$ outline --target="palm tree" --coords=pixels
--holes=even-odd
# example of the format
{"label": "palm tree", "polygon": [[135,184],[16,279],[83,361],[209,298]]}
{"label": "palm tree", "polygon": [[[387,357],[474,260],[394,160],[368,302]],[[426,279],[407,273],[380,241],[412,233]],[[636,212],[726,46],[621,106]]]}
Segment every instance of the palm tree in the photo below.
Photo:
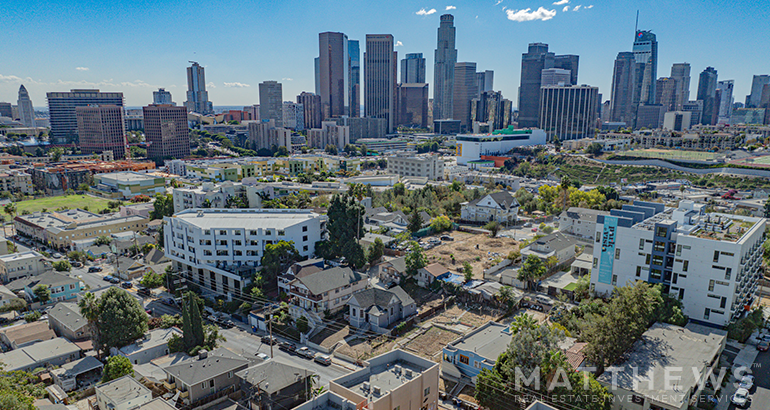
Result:
{"label": "palm tree", "polygon": [[[3,211],[7,214],[12,217],[11,221],[16,216],[17,208],[16,204],[15,204],[11,202],[5,205]],[[5,226],[5,222],[3,225],[4,235],[5,236],[7,237]],[[13,236],[11,236],[11,237],[13,241]],[[14,244],[15,246],[15,241]]]}
{"label": "palm tree", "polygon": [[571,185],[571,181],[569,177],[565,175],[565,176],[562,177],[561,181],[560,188],[564,195],[563,204],[563,208],[561,209],[565,212],[567,208],[567,204],[569,197],[569,188]]}
{"label": "palm tree", "polygon": [[99,304],[99,300],[93,295],[95,294],[89,292],[84,294],[83,298],[78,303],[81,315],[88,321],[88,324],[92,334],[93,346],[99,356],[101,346],[100,345],[100,341],[98,325],[97,323],[100,315]]}
{"label": "palm tree", "polygon": [[538,327],[537,321],[530,315],[525,313],[517,316],[513,320],[510,325],[511,334],[515,334],[524,329],[528,329],[533,330]]}

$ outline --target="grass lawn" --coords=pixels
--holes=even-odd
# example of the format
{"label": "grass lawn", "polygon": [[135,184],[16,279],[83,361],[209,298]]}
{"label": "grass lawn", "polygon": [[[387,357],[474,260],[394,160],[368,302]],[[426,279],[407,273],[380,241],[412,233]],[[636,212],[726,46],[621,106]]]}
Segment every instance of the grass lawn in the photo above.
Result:
{"label": "grass lawn", "polygon": [[564,290],[569,291],[573,291],[576,289],[577,285],[577,283],[575,282],[573,282],[564,287]]}
{"label": "grass lawn", "polygon": [[86,206],[90,212],[97,213],[107,207],[109,200],[86,195],[70,195],[66,196],[61,196],[41,198],[32,200],[27,200],[16,203],[17,208],[17,212],[20,216],[24,210],[32,213],[39,212],[45,209],[50,212],[62,208],[73,209],[77,208],[84,209]]}

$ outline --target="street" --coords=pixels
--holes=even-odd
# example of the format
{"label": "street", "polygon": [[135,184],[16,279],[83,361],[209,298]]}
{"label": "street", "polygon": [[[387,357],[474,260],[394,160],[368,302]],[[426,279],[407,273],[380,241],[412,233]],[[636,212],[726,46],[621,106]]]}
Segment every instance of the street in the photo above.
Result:
{"label": "street", "polygon": [[[755,377],[755,387],[750,391],[751,395],[751,401],[748,409],[755,410],[764,410],[770,408],[770,352],[759,352],[752,368],[752,373]],[[735,408],[735,406],[731,404],[730,409]]]}

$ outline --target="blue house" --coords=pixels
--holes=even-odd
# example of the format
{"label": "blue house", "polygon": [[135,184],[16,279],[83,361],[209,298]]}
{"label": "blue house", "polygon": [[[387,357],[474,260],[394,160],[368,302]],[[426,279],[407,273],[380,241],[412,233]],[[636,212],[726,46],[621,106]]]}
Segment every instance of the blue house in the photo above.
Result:
{"label": "blue house", "polygon": [[469,378],[475,383],[475,377],[484,369],[493,370],[498,356],[506,350],[513,336],[508,326],[491,321],[472,332],[448,344],[443,350],[442,373],[456,379]]}
{"label": "blue house", "polygon": [[66,275],[56,272],[49,272],[44,274],[24,279],[24,290],[29,301],[34,301],[34,290],[37,286],[44,285],[50,289],[51,293],[50,299],[46,304],[56,304],[57,302],[71,300],[75,299],[81,291],[81,282],[76,278],[72,278]]}

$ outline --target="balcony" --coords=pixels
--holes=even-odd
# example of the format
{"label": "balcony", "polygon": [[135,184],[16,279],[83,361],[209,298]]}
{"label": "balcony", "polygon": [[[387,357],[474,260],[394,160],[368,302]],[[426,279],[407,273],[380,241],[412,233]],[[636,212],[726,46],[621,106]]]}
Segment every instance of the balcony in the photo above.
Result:
{"label": "balcony", "polygon": [[170,391],[174,390],[176,387],[176,386],[175,382],[171,382],[165,381],[163,383],[164,388],[165,388]]}
{"label": "balcony", "polygon": [[186,391],[182,392],[181,392],[179,397],[183,399],[185,399],[189,397],[189,390]]}

